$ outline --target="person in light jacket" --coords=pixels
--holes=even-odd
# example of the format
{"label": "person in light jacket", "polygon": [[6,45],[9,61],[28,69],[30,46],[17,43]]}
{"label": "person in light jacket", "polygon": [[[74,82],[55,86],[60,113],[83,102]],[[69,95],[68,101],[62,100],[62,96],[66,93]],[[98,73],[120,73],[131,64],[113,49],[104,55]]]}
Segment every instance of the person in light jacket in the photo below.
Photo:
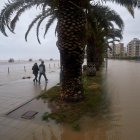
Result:
{"label": "person in light jacket", "polygon": [[46,83],[48,80],[46,76],[46,72],[45,74],[46,71],[44,63],[44,61],[41,61],[41,64],[39,66],[39,83],[40,85],[41,76],[43,75],[45,79]]}

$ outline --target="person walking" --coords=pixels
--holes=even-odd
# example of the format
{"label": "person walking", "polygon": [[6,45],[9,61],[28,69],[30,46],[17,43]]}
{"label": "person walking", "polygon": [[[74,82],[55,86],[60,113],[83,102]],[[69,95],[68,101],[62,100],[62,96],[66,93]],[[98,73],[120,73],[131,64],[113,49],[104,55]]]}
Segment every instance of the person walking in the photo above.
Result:
{"label": "person walking", "polygon": [[44,61],[41,61],[41,64],[39,66],[39,83],[40,85],[40,81],[42,74],[44,76],[46,83],[48,80],[45,73],[46,71],[44,63]]}
{"label": "person walking", "polygon": [[33,80],[35,82],[39,81],[37,80],[38,74],[39,69],[37,63],[35,63],[32,68],[33,72],[33,73],[35,77]]}

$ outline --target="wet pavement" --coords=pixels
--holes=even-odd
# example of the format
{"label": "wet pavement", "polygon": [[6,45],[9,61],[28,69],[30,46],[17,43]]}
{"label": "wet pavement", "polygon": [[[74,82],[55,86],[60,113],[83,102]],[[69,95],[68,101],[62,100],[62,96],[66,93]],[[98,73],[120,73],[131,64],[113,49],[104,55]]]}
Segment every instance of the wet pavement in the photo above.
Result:
{"label": "wet pavement", "polygon": [[42,90],[46,90],[59,83],[59,70],[56,71],[51,73],[50,73],[47,75],[48,81],[47,85],[42,77],[41,81],[42,79],[40,86],[38,83],[36,84],[33,83],[33,79],[26,79],[18,80],[4,84],[0,86],[0,140],[22,140],[26,139],[27,140],[36,139],[41,140],[41,137],[42,135],[38,137],[37,133],[42,133],[46,126],[41,126],[44,124],[37,124],[31,120],[24,120],[26,119],[19,120],[13,117],[11,117],[11,118],[6,115],[7,114],[10,112],[14,112],[14,111],[31,102],[36,97],[40,94]]}

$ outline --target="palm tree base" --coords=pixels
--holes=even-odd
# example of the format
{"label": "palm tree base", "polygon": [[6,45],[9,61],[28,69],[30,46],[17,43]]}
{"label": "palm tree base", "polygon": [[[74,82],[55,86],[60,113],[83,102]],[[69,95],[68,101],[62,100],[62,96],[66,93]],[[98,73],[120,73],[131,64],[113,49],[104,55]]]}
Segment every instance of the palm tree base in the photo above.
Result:
{"label": "palm tree base", "polygon": [[84,99],[84,93],[83,86],[80,79],[79,78],[75,78],[70,80],[69,80],[62,84],[61,91],[61,98],[63,101],[70,102],[78,102]]}
{"label": "palm tree base", "polygon": [[77,93],[72,95],[68,95],[68,93],[66,94],[62,95],[64,94],[61,95],[61,99],[66,102],[79,102],[83,100],[84,98],[85,97],[81,94]]}

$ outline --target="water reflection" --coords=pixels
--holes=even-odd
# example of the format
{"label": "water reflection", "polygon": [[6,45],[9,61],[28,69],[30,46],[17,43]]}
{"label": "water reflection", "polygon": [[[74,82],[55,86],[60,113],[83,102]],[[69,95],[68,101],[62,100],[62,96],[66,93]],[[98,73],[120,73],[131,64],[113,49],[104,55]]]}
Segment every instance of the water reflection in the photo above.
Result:
{"label": "water reflection", "polygon": [[39,88],[39,90],[44,92],[47,91],[47,84],[49,83],[45,82],[42,84],[37,83],[39,82],[33,82],[34,86],[34,88],[38,90]]}

